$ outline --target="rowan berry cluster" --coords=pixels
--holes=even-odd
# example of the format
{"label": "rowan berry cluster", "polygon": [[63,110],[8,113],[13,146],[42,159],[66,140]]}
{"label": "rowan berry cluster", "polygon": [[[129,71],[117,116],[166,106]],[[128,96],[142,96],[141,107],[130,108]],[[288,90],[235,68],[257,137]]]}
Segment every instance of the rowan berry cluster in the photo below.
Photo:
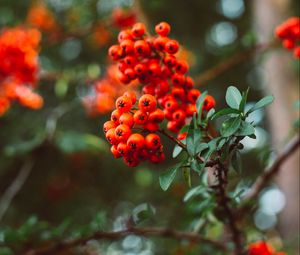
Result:
{"label": "rowan berry cluster", "polygon": [[[191,117],[196,110],[196,101],[201,93],[198,89],[194,88],[194,82],[192,78],[186,75],[188,71],[189,67],[186,61],[178,59],[175,55],[179,49],[179,43],[175,40],[168,38],[171,29],[169,24],[165,22],[161,22],[154,28],[158,36],[152,37],[147,34],[145,26],[141,23],[136,23],[131,30],[124,30],[120,32],[118,38],[119,44],[111,46],[109,50],[109,55],[114,61],[118,61],[119,73],[119,78],[122,83],[127,84],[136,80],[143,85],[142,93],[150,94],[156,97],[159,104],[163,109],[165,117],[168,121],[167,128],[174,133],[178,133],[185,124],[188,117]],[[207,95],[204,105],[204,110],[208,110],[215,106],[215,101],[213,97]]]}
{"label": "rowan berry cluster", "polygon": [[274,248],[269,244],[264,241],[257,241],[257,242],[250,244],[249,248],[248,249],[248,255],[286,255],[286,253],[282,252],[276,252]]}
{"label": "rowan berry cluster", "polygon": [[111,150],[112,154],[117,158],[123,157],[124,161],[128,166],[133,167],[137,166],[141,162],[148,160],[151,162],[156,163],[163,161],[165,156],[164,155],[160,137],[155,133],[159,128],[159,123],[164,120],[164,115],[163,111],[157,108],[157,101],[152,95],[146,94],[141,97],[136,104],[136,94],[133,92],[125,92],[123,96],[119,97],[116,101],[116,108],[111,115],[111,120],[104,123],[103,130],[109,143],[112,145]]}
{"label": "rowan berry cluster", "polygon": [[33,92],[33,89],[37,80],[38,66],[39,68],[37,59],[38,55],[38,46],[41,38],[39,31],[35,29],[25,29],[20,27],[3,30],[0,34],[0,59],[2,60],[0,63],[0,116],[4,114],[9,108],[12,101],[17,101],[24,106],[34,109],[42,107],[43,103],[43,99],[37,94]]}
{"label": "rowan berry cluster", "polygon": [[296,17],[292,17],[287,20],[282,24],[276,28],[275,33],[278,38],[282,40],[283,47],[289,50],[293,51],[293,53],[296,58],[300,58],[300,44],[299,46],[300,38],[300,18]]}

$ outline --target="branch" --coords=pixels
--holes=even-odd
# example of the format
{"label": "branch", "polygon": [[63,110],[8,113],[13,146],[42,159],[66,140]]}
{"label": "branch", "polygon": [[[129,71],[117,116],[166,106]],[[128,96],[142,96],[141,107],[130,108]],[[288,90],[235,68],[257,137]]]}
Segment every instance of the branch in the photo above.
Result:
{"label": "branch", "polygon": [[34,163],[31,159],[28,159],[24,164],[21,169],[17,176],[10,186],[7,189],[4,193],[0,200],[0,223],[3,218],[12,201],[24,184],[28,177],[33,167]]}
{"label": "branch", "polygon": [[269,43],[256,45],[250,49],[247,50],[242,52],[237,53],[213,67],[212,68],[205,71],[195,78],[195,82],[196,86],[200,86],[204,83],[210,80],[212,80],[223,73],[237,65],[249,59],[258,53],[262,53],[277,46],[277,41],[272,41]]}
{"label": "branch", "polygon": [[186,232],[165,228],[158,228],[155,227],[151,228],[131,228],[124,230],[113,232],[106,232],[100,231],[96,232],[90,236],[72,240],[59,242],[49,246],[29,251],[24,253],[24,255],[46,255],[55,254],[58,252],[62,252],[80,245],[85,245],[88,241],[95,240],[104,239],[111,240],[117,240],[129,235],[135,235],[147,237],[154,236],[159,237],[172,238],[180,240],[187,240],[192,242],[203,243],[213,246],[219,250],[226,251],[226,246],[219,242],[204,238],[195,233],[191,232]]}
{"label": "branch", "polygon": [[168,133],[163,129],[159,129],[158,132],[164,135],[170,139],[172,141],[182,148],[182,149],[187,150],[187,148],[185,144],[184,144],[179,140]]}
{"label": "branch", "polygon": [[253,200],[257,198],[259,194],[274,175],[276,175],[279,171],[283,163],[296,151],[300,144],[300,137],[296,136],[289,142],[282,152],[276,159],[272,165],[260,175],[246,194],[243,199],[244,199],[244,203],[246,203],[251,200]]}
{"label": "branch", "polygon": [[227,183],[227,178],[228,168],[220,162],[219,163],[216,168],[215,173],[216,177],[218,181],[218,184],[214,186],[216,189],[217,195],[216,193],[218,200],[219,200],[218,205],[222,207],[224,218],[224,222],[228,221],[228,226],[231,233],[231,238],[234,244],[234,255],[242,255],[244,254],[242,241],[242,234],[237,225],[237,220],[236,215],[233,211],[229,204],[230,200],[227,195],[226,189]]}

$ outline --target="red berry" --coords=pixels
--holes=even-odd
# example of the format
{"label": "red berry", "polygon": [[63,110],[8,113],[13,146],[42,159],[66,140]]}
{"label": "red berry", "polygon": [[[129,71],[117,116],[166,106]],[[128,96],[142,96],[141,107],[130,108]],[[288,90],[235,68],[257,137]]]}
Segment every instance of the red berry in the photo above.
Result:
{"label": "red berry", "polygon": [[201,95],[200,91],[197,89],[192,89],[188,92],[187,97],[187,98],[190,103],[195,103],[200,95]]}
{"label": "red berry", "polygon": [[143,36],[146,30],[145,27],[145,25],[141,23],[136,23],[132,28],[132,30],[131,31],[134,38],[139,38]]}
{"label": "red berry", "polygon": [[149,114],[148,120],[151,122],[154,122],[159,123],[163,121],[164,119],[164,113],[161,109],[157,109],[155,110]]}
{"label": "red berry", "polygon": [[139,150],[143,148],[145,143],[144,137],[141,134],[135,133],[131,135],[130,136],[127,141],[127,146],[128,146],[130,150],[134,151]]}
{"label": "red berry", "polygon": [[117,149],[117,146],[116,145],[112,145],[111,148],[111,152],[115,158],[120,158],[121,156]]}
{"label": "red berry", "polygon": [[139,107],[141,111],[146,112],[151,112],[155,110],[156,108],[157,103],[155,97],[149,94],[144,94],[139,100]]}
{"label": "red berry", "polygon": [[122,51],[119,45],[114,45],[110,47],[109,50],[109,56],[110,56],[112,60],[116,60],[120,59],[121,55],[122,55]]}
{"label": "red berry", "polygon": [[177,110],[172,114],[172,119],[175,121],[180,122],[184,122],[186,118],[186,114],[185,111],[184,111],[181,109]]}
{"label": "red berry", "polygon": [[113,129],[108,130],[106,134],[106,138],[109,143],[113,145],[117,143],[118,142],[116,137],[115,134],[115,128],[111,128]]}
{"label": "red berry", "polygon": [[112,121],[106,121],[103,126],[103,130],[106,135],[107,131],[111,129],[116,127],[116,123]]}
{"label": "red berry", "polygon": [[177,41],[175,40],[170,40],[166,43],[165,47],[165,51],[170,54],[174,54],[178,52],[179,48],[179,45]]}
{"label": "red berry", "polygon": [[160,137],[156,134],[150,133],[152,134],[148,134],[145,138],[145,143],[146,147],[150,150],[154,150],[158,149],[161,145],[161,141]]}
{"label": "red berry", "polygon": [[123,96],[119,97],[116,101],[116,107],[119,111],[121,113],[127,112],[131,109],[132,105],[132,103],[131,98],[130,98],[126,96]]}
{"label": "red berry", "polygon": [[128,91],[124,93],[123,96],[125,96],[131,99],[132,104],[133,106],[136,102],[136,93],[132,91]]}
{"label": "red berry", "polygon": [[134,53],[134,42],[131,40],[130,40],[126,39],[128,40],[123,40],[120,44],[120,46],[122,50],[122,51],[125,55],[129,55]]}
{"label": "red berry", "polygon": [[119,123],[122,124],[124,124],[130,127],[131,129],[133,125],[134,123],[134,122],[132,114],[128,113],[124,113],[120,116],[119,121]]}
{"label": "red berry", "polygon": [[134,114],[134,116],[133,116],[135,124],[139,125],[143,125],[147,122],[148,118],[148,117],[147,113],[140,111],[142,110],[137,110]]}
{"label": "red berry", "polygon": [[118,141],[126,141],[131,134],[131,130],[130,127],[124,124],[122,124],[118,125],[115,129],[115,136]]}
{"label": "red berry", "polygon": [[117,110],[114,110],[111,114],[111,121],[112,121],[117,124],[119,124],[119,119],[121,115],[121,112],[120,111],[116,109]]}
{"label": "red berry", "polygon": [[208,95],[205,98],[203,105],[203,109],[206,111],[208,111],[212,108],[214,108],[216,103],[214,98],[212,96]]}
{"label": "red berry", "polygon": [[124,142],[120,142],[117,146],[117,150],[120,155],[123,156],[127,154],[128,150],[127,144]]}
{"label": "red berry", "polygon": [[166,22],[163,22],[159,23],[159,24],[155,26],[155,31],[158,35],[163,36],[167,36],[170,32],[171,28],[169,24]]}
{"label": "red berry", "polygon": [[134,48],[137,55],[145,56],[149,55],[150,51],[150,48],[147,42],[143,40],[139,40],[134,43]]}
{"label": "red berry", "polygon": [[148,122],[142,127],[145,129],[149,131],[150,132],[156,132],[159,128],[159,124],[155,122]]}

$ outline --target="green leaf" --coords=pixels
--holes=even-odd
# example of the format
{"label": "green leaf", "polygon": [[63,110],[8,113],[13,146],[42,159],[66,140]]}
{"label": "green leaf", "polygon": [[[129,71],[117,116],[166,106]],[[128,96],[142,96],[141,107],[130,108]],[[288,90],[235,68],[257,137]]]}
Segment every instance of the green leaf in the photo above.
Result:
{"label": "green leaf", "polygon": [[202,194],[206,192],[206,188],[202,186],[199,186],[195,187],[189,190],[185,195],[183,201],[186,202],[192,198],[200,194]]}
{"label": "green leaf", "polygon": [[241,111],[236,109],[230,108],[225,108],[215,113],[212,117],[212,119],[215,119],[225,115],[238,114],[238,115],[241,114]]}
{"label": "green leaf", "polygon": [[213,108],[209,110],[206,116],[206,120],[212,119],[211,118],[215,113],[216,112],[214,108]]}
{"label": "green leaf", "polygon": [[241,121],[240,117],[234,117],[236,118],[231,118],[225,121],[222,125],[221,130],[220,132],[223,137],[228,137],[234,134],[239,128],[240,127]]}
{"label": "green leaf", "polygon": [[195,155],[196,154],[201,154],[202,151],[208,148],[208,144],[206,143],[200,143],[196,145]]}
{"label": "green leaf", "polygon": [[192,160],[191,167],[195,172],[199,173],[204,169],[205,165],[205,163],[201,163],[197,160],[194,160],[193,162]]}
{"label": "green leaf", "polygon": [[200,120],[201,120],[202,110],[203,105],[205,98],[207,94],[207,91],[204,91],[198,99],[197,98],[196,104],[197,112]]}
{"label": "green leaf", "polygon": [[237,135],[240,136],[249,136],[254,134],[255,133],[255,129],[250,123],[246,122],[242,122],[238,132]]}
{"label": "green leaf", "polygon": [[201,140],[202,134],[200,129],[194,129],[190,128],[188,132],[187,139],[186,137],[187,145],[187,150],[189,154],[189,155],[194,156],[196,153],[196,149]]}
{"label": "green leaf", "polygon": [[246,103],[247,101],[249,90],[249,86],[246,91],[242,93],[242,99],[239,106],[239,110],[243,112],[244,112]]}
{"label": "green leaf", "polygon": [[168,189],[175,178],[178,170],[181,167],[182,163],[179,163],[177,164],[166,171],[159,176],[159,180],[160,186],[165,192]]}
{"label": "green leaf", "polygon": [[226,101],[229,107],[236,109],[240,109],[239,108],[242,98],[240,91],[235,87],[233,86],[229,86],[226,92]]}
{"label": "green leaf", "polygon": [[183,148],[180,146],[176,144],[173,150],[172,157],[175,158],[182,152]]}
{"label": "green leaf", "polygon": [[188,167],[184,167],[183,170],[183,175],[184,179],[186,182],[189,188],[190,186],[191,188],[191,177],[190,168]]}
{"label": "green leaf", "polygon": [[270,104],[274,101],[274,97],[272,96],[267,96],[263,98],[256,103],[255,104],[247,113],[248,114],[259,109],[264,107]]}

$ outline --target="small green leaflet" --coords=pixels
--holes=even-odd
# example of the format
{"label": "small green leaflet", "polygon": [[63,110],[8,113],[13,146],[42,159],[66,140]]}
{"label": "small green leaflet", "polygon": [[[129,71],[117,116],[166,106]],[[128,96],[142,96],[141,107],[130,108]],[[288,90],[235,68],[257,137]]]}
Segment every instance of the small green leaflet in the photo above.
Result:
{"label": "small green leaflet", "polygon": [[246,122],[242,122],[239,130],[237,134],[239,136],[247,136],[251,135],[255,133],[255,129],[250,123]]}
{"label": "small green leaflet", "polygon": [[242,100],[242,96],[240,92],[236,87],[232,86],[229,86],[226,92],[226,101],[229,107],[236,109],[239,109],[240,104]]}
{"label": "small green leaflet", "polygon": [[234,117],[236,118],[231,118],[223,122],[220,132],[223,137],[228,137],[232,135],[239,129],[241,122],[241,121],[240,117]]}
{"label": "small green leaflet", "polygon": [[181,146],[180,148],[180,146],[176,144],[173,150],[172,156],[174,157],[172,158],[176,158],[182,151],[183,150]]}
{"label": "small green leaflet", "polygon": [[225,108],[215,113],[212,117],[212,119],[218,118],[225,115],[234,114],[241,114],[241,112],[239,110],[231,108]]}
{"label": "small green leaflet", "polygon": [[190,128],[188,132],[187,139],[186,138],[187,143],[187,147],[188,153],[192,156],[194,156],[196,153],[196,149],[201,140],[202,134],[200,129],[194,129]]}
{"label": "small green leaflet", "polygon": [[182,162],[181,162],[172,167],[160,175],[159,178],[160,187],[165,191],[168,189],[175,178],[178,170],[182,166]]}
{"label": "small green leaflet", "polygon": [[206,91],[202,93],[200,97],[199,96],[196,102],[197,114],[198,112],[199,119],[201,119],[202,112],[202,108],[205,98],[207,94],[207,91]]}
{"label": "small green leaflet", "polygon": [[202,194],[206,192],[206,187],[200,186],[196,186],[198,187],[195,187],[189,190],[185,195],[183,201],[186,202],[191,199],[191,198],[200,194]]}
{"label": "small green leaflet", "polygon": [[244,112],[246,103],[247,101],[247,99],[249,91],[249,86],[245,92],[242,92],[242,99],[239,106],[239,110],[243,112]]}
{"label": "small green leaflet", "polygon": [[270,104],[274,101],[274,97],[272,96],[267,96],[263,98],[256,103],[255,104],[247,113],[248,114],[259,109],[264,107]]}

